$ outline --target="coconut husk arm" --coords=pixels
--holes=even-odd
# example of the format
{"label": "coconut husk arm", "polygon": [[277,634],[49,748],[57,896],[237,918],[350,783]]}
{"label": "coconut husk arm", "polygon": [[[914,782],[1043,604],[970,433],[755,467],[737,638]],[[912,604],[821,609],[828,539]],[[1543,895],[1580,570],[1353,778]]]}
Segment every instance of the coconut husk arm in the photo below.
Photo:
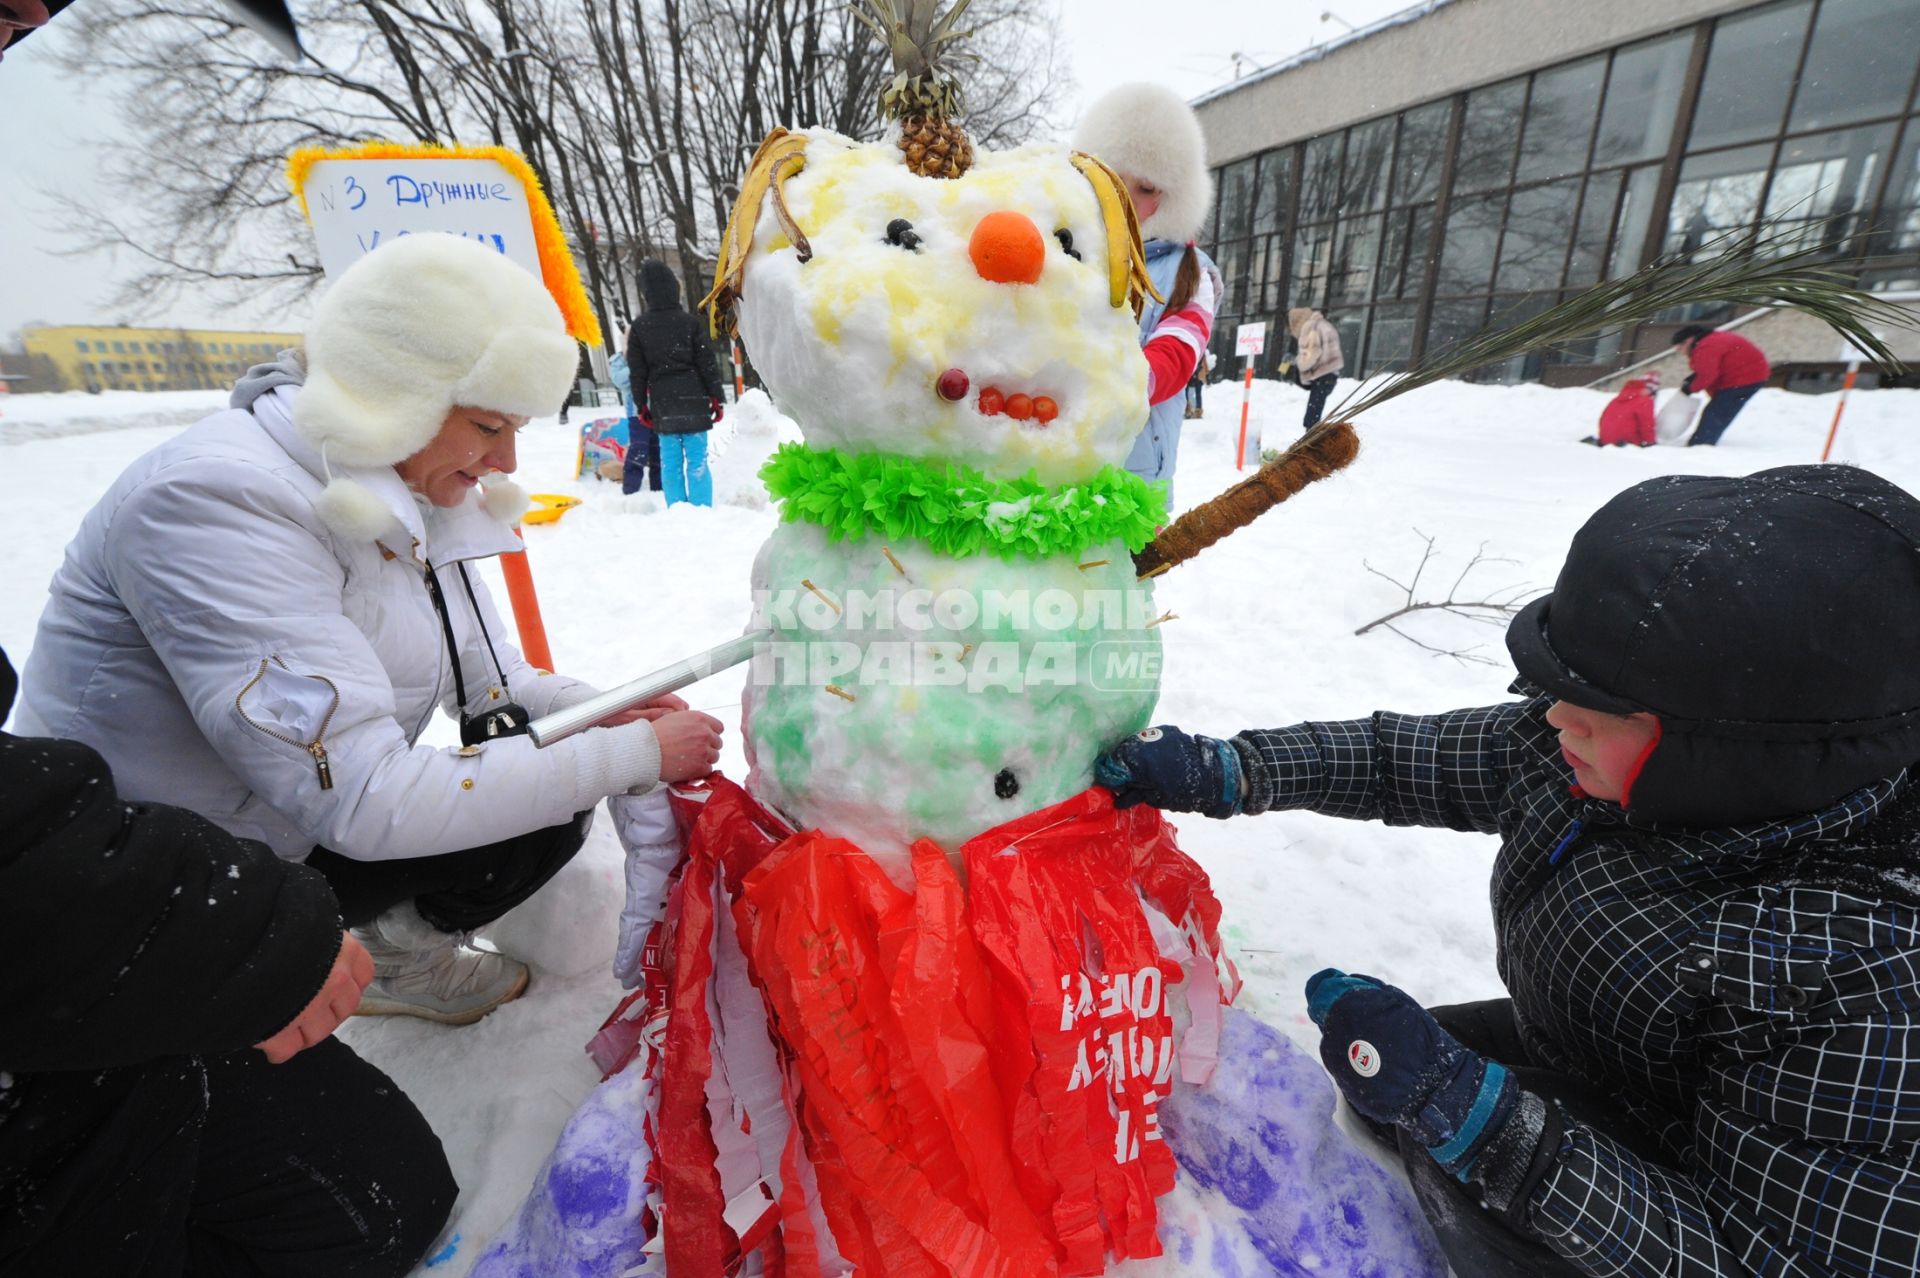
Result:
{"label": "coconut husk arm", "polygon": [[1134,556],[1137,574],[1143,578],[1157,575],[1190,558],[1239,529],[1309,485],[1349,465],[1358,454],[1359,442],[1352,424],[1341,422],[1315,427],[1279,457],[1218,496],[1186,512]]}

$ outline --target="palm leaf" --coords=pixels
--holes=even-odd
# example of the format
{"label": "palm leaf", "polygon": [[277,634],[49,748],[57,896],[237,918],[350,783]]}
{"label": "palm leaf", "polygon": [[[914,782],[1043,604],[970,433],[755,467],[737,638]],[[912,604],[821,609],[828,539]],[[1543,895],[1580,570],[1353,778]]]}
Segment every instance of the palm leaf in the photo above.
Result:
{"label": "palm leaf", "polygon": [[1360,385],[1327,414],[1328,421],[1347,421],[1370,408],[1409,391],[1526,353],[1581,340],[1611,329],[1643,321],[1681,304],[1716,303],[1799,310],[1820,319],[1890,372],[1905,367],[1870,326],[1916,327],[1914,317],[1902,308],[1859,288],[1831,266],[1832,244],[1781,251],[1799,232],[1763,228],[1731,232],[1707,240],[1690,260],[1662,259],[1631,275],[1596,286],[1510,327],[1485,331],[1435,352],[1416,367],[1370,389]]}
{"label": "palm leaf", "polygon": [[1352,418],[1406,392],[1541,348],[1557,346],[1650,318],[1676,305],[1711,302],[1801,310],[1822,320],[1888,371],[1905,369],[1870,325],[1916,328],[1914,317],[1900,307],[1857,287],[1830,266],[1832,245],[1788,250],[1793,233],[1764,228],[1714,237],[1688,260],[1663,259],[1632,275],[1597,286],[1507,328],[1482,332],[1435,353],[1418,366],[1368,390],[1363,384],[1274,460],[1220,495],[1185,512],[1133,558],[1142,578],[1164,572],[1247,524],[1303,487],[1346,466],[1359,451]]}

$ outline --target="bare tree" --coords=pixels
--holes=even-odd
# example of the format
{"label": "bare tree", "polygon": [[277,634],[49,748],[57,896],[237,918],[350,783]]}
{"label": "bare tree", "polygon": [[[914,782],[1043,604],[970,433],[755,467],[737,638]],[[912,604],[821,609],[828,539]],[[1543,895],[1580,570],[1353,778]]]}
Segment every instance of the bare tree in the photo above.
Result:
{"label": "bare tree", "polygon": [[1408,582],[1403,582],[1379,570],[1363,560],[1363,569],[1405,592],[1402,605],[1354,630],[1355,635],[1364,635],[1376,628],[1384,628],[1422,649],[1463,663],[1498,664],[1478,652],[1479,645],[1449,648],[1427,643],[1394,624],[1403,618],[1419,612],[1438,611],[1502,629],[1520,610],[1533,589],[1523,584],[1499,588],[1479,598],[1463,598],[1461,592],[1466,578],[1482,565],[1515,561],[1487,556],[1483,542],[1462,569],[1442,599],[1417,599],[1420,579],[1435,557],[1435,538],[1414,530],[1424,543],[1422,556]]}
{"label": "bare tree", "polygon": [[[103,161],[111,182],[130,197],[109,211],[66,200],[72,252],[128,255],[136,264],[116,302],[136,310],[158,309],[189,288],[226,302],[284,305],[302,298],[322,276],[310,236],[282,175],[287,154],[297,147],[383,140],[492,143],[524,154],[550,194],[604,326],[636,296],[639,261],[671,254],[690,288],[705,276],[748,156],[772,127],[824,127],[866,139],[881,132],[874,101],[891,72],[886,53],[838,0],[315,0],[299,11],[310,60],[285,64],[211,0],[124,0],[119,6],[87,7],[70,65],[121,89],[126,139]],[[1059,130],[1054,115],[1068,87],[1050,6],[1014,0],[975,0],[969,15],[980,60],[966,87],[969,129],[980,145],[1008,146]]]}

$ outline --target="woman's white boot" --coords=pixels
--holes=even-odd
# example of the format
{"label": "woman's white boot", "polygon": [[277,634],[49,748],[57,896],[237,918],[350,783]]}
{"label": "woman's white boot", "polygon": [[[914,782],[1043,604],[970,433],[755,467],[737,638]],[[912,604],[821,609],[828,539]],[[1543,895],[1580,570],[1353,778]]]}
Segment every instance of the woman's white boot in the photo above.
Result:
{"label": "woman's white boot", "polygon": [[519,997],[528,985],[529,972],[525,964],[495,951],[470,945],[466,935],[441,931],[422,918],[411,901],[390,908],[369,924],[352,929],[374,960],[375,978],[366,989],[355,1015],[405,1015],[453,1025],[473,1024],[503,1003]]}

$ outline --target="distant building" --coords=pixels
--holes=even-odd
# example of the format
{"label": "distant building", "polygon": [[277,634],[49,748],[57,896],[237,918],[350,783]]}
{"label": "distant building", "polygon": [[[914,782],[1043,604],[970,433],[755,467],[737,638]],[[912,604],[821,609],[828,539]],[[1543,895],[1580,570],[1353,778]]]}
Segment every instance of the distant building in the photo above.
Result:
{"label": "distant building", "polygon": [[226,388],[251,365],[270,358],[279,350],[302,344],[301,335],[276,332],[79,325],[25,328],[20,335],[29,359],[42,356],[62,385],[50,386],[21,382],[14,386],[15,391],[115,389],[147,391]]}
{"label": "distant building", "polygon": [[[1282,325],[1288,307],[1319,307],[1340,329],[1350,375],[1397,369],[1464,335],[1518,321],[1584,288],[1761,221],[1787,229],[1798,246],[1831,246],[1833,265],[1878,292],[1920,290],[1920,5],[1914,0],[1622,0],[1429,0],[1196,100],[1218,186],[1217,212],[1209,243],[1227,282],[1215,347],[1230,370],[1235,325],[1255,319]],[[1660,346],[1677,322],[1726,320],[1727,309],[1696,308],[1562,351],[1538,351],[1483,372],[1488,379],[1582,383]],[[1838,367],[1838,338],[1792,314],[1761,318],[1743,331],[1774,352],[1781,380],[1814,380]],[[1285,344],[1271,328],[1259,371],[1270,372]],[[1904,358],[1920,358],[1920,338],[1890,333]]]}

